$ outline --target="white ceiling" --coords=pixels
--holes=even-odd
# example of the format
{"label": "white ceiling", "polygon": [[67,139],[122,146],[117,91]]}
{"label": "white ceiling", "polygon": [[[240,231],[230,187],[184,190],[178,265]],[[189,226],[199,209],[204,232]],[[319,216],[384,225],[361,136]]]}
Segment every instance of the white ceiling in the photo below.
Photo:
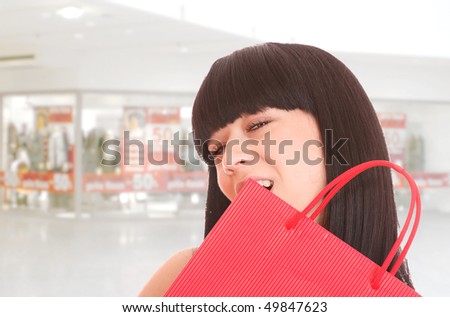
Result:
{"label": "white ceiling", "polygon": [[[367,48],[363,54],[344,45],[343,37],[353,43],[353,47],[369,42],[375,45],[382,43],[407,43],[401,47],[408,48],[412,36],[417,35],[416,42],[425,47],[433,48],[436,37],[424,38],[429,27],[424,27],[418,34],[417,27],[411,27],[411,23],[397,27],[393,37],[385,33],[395,17],[401,18],[398,4],[393,5],[388,20],[376,14],[381,11],[368,12],[357,18],[360,24],[351,19],[352,14],[339,6],[324,6],[325,0],[309,1],[316,3],[315,10],[298,12],[288,6],[291,0],[278,0],[282,5],[275,7],[267,5],[268,1],[261,0],[261,6],[254,6],[250,15],[247,10],[251,9],[250,0],[237,4],[235,0],[213,2],[199,9],[200,0],[128,0],[127,4],[118,4],[121,0],[0,0],[0,58],[5,56],[34,54],[36,58],[32,63],[14,67],[7,67],[0,60],[0,92],[46,91],[76,89],[127,91],[162,91],[195,93],[213,61],[239,48],[270,40],[282,41],[282,37],[261,37],[264,29],[279,29],[287,37],[291,37],[294,31],[309,34],[309,40],[299,35],[294,41],[314,45],[328,50],[346,63],[368,89],[369,94],[376,98],[438,100],[450,100],[450,92],[447,84],[450,80],[450,54],[426,54],[410,50],[389,54]],[[76,20],[66,20],[55,14],[59,9],[71,5],[85,9],[84,16]],[[380,25],[378,35],[354,39],[355,32],[365,30],[371,34],[362,20],[372,13],[371,24]],[[422,21],[414,15],[409,16],[408,21],[415,17],[419,26],[429,21],[430,9],[425,9]],[[448,31],[449,19],[443,22],[437,18],[431,26],[442,25],[440,36]],[[151,9],[134,9],[137,2],[152,4]],[[318,26],[324,24],[317,38],[311,38]],[[346,20],[345,27],[333,25],[339,19]],[[449,35],[441,44],[444,48],[450,46]],[[235,28],[246,20],[247,25],[240,32]],[[287,19],[282,23],[278,20],[285,12]],[[407,36],[397,37],[401,29]],[[353,32],[343,32],[352,25]],[[266,21],[265,25],[254,24],[259,21]],[[431,5],[443,2],[430,0]],[[338,3],[347,3],[354,0],[343,0]],[[314,12],[319,20],[314,22]],[[220,17],[225,15],[227,24]],[[306,1],[298,0],[303,6]],[[404,15],[411,11],[405,9]]]}
{"label": "white ceiling", "polygon": [[[0,57],[13,55],[36,54],[38,66],[68,66],[76,64],[79,60],[78,56],[92,53],[111,52],[135,49],[144,50],[148,54],[162,54],[225,53],[229,51],[256,42],[248,38],[214,30],[154,14],[149,13],[114,4],[108,1],[91,0],[0,0]],[[84,16],[76,20],[66,20],[56,14],[58,10],[69,5],[75,5],[85,10]]]}
{"label": "white ceiling", "polygon": [[[0,0],[0,57],[13,55],[36,54],[35,66],[58,67],[70,67],[80,62],[80,57],[90,54],[111,53],[136,49],[151,55],[184,54],[206,54],[215,58],[238,48],[263,41],[294,41],[318,46],[333,52],[432,57],[450,58],[450,1],[436,0],[384,1],[364,1],[364,5],[354,0],[333,1],[325,0],[312,1],[296,0],[266,0],[238,2],[234,0],[225,1],[180,0]],[[84,16],[76,20],[66,20],[56,14],[59,9],[72,4],[85,10]]]}
{"label": "white ceiling", "polygon": [[296,42],[318,46],[330,51],[411,56],[445,57],[450,59],[450,0],[330,0],[229,0],[225,1],[207,0],[172,0],[168,1],[152,0],[108,0],[145,11],[185,20],[196,24],[245,36],[250,36],[262,41]]}

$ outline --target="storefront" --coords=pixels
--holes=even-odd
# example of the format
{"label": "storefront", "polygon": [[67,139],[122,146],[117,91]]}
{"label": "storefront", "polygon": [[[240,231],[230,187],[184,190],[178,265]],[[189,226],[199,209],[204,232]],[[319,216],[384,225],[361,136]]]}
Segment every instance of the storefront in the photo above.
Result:
{"label": "storefront", "polygon": [[[194,212],[201,215],[206,197],[207,181],[207,167],[199,159],[194,150],[191,127],[191,107],[194,96],[190,94],[162,93],[120,93],[84,91],[80,92],[13,94],[2,94],[1,127],[1,159],[2,210],[24,210],[36,213],[71,217],[80,216],[143,215],[147,217],[172,216],[182,213]],[[414,177],[422,192],[422,209],[450,213],[450,203],[446,203],[450,190],[449,174],[450,161],[445,158],[450,154],[449,149],[443,147],[443,138],[450,133],[447,120],[450,116],[450,104],[433,102],[374,100],[373,104],[378,114],[386,139],[392,161],[404,167]],[[400,209],[409,204],[409,191],[403,180],[393,173]]]}
{"label": "storefront", "polygon": [[[450,103],[428,101],[373,100],[373,104],[378,114],[388,147],[391,160],[406,169],[414,179],[421,190],[422,208],[423,212],[435,212],[450,213],[450,203],[447,198],[450,194],[450,183],[449,179],[450,169],[450,162],[447,158],[450,154],[450,150],[446,145],[445,138],[450,132],[448,121],[450,117]],[[410,192],[406,180],[400,178],[394,172],[393,175],[396,191],[396,196],[400,203],[400,209],[409,206]]]}

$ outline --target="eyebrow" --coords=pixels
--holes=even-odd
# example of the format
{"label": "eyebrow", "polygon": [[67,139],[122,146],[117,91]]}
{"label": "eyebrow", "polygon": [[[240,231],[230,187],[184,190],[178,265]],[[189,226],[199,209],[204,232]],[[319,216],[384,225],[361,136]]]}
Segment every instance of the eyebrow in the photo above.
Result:
{"label": "eyebrow", "polygon": [[[255,113],[242,113],[240,118],[244,120],[250,118],[254,117],[252,116],[267,115],[267,112],[272,108],[267,106],[268,107],[262,108],[264,109]],[[207,144],[208,147],[211,143],[209,141],[211,140],[215,140],[220,142],[221,143],[222,143],[217,136],[215,137],[213,136],[217,135],[218,132],[225,128],[225,127],[222,128],[214,132],[208,139],[206,144]]]}

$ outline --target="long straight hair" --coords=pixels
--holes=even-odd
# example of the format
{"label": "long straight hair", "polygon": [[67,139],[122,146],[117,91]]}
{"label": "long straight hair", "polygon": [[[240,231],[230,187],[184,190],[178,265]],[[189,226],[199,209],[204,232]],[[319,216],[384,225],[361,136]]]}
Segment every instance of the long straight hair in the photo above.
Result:
{"label": "long straight hair", "polygon": [[[205,143],[214,132],[233,122],[244,114],[254,114],[267,107],[289,110],[300,109],[312,115],[317,122],[323,141],[325,137],[325,130],[331,129],[335,140],[342,138],[349,139],[339,151],[348,163],[344,165],[333,160],[332,153],[325,152],[325,161],[333,164],[325,164],[327,183],[351,167],[370,160],[389,160],[388,153],[382,130],[375,111],[367,95],[357,79],[347,67],[332,55],[316,47],[297,44],[266,43],[239,50],[216,61],[205,78],[194,101],[192,123],[197,152],[208,165],[209,179],[205,215],[205,238],[230,203],[218,186],[216,168]],[[382,264],[398,236],[398,223],[391,172],[388,168],[377,167],[364,172],[340,190],[323,212],[323,226],[338,237],[378,264]],[[406,260],[395,275],[408,285],[413,287]]]}

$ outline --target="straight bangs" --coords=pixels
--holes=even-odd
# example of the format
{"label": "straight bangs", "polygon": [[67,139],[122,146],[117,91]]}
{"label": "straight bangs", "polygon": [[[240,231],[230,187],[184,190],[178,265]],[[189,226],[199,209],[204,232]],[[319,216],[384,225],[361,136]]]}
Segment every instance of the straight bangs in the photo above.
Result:
{"label": "straight bangs", "polygon": [[286,110],[301,109],[307,112],[311,112],[311,97],[302,93],[308,91],[305,86],[305,81],[298,72],[294,72],[295,67],[291,67],[287,65],[298,64],[298,57],[283,50],[272,43],[268,43],[246,48],[235,52],[216,61],[205,78],[199,90],[193,105],[192,124],[196,149],[200,157],[209,165],[215,164],[209,155],[206,143],[211,137],[213,133],[233,122],[244,114],[254,114],[268,107]]}

